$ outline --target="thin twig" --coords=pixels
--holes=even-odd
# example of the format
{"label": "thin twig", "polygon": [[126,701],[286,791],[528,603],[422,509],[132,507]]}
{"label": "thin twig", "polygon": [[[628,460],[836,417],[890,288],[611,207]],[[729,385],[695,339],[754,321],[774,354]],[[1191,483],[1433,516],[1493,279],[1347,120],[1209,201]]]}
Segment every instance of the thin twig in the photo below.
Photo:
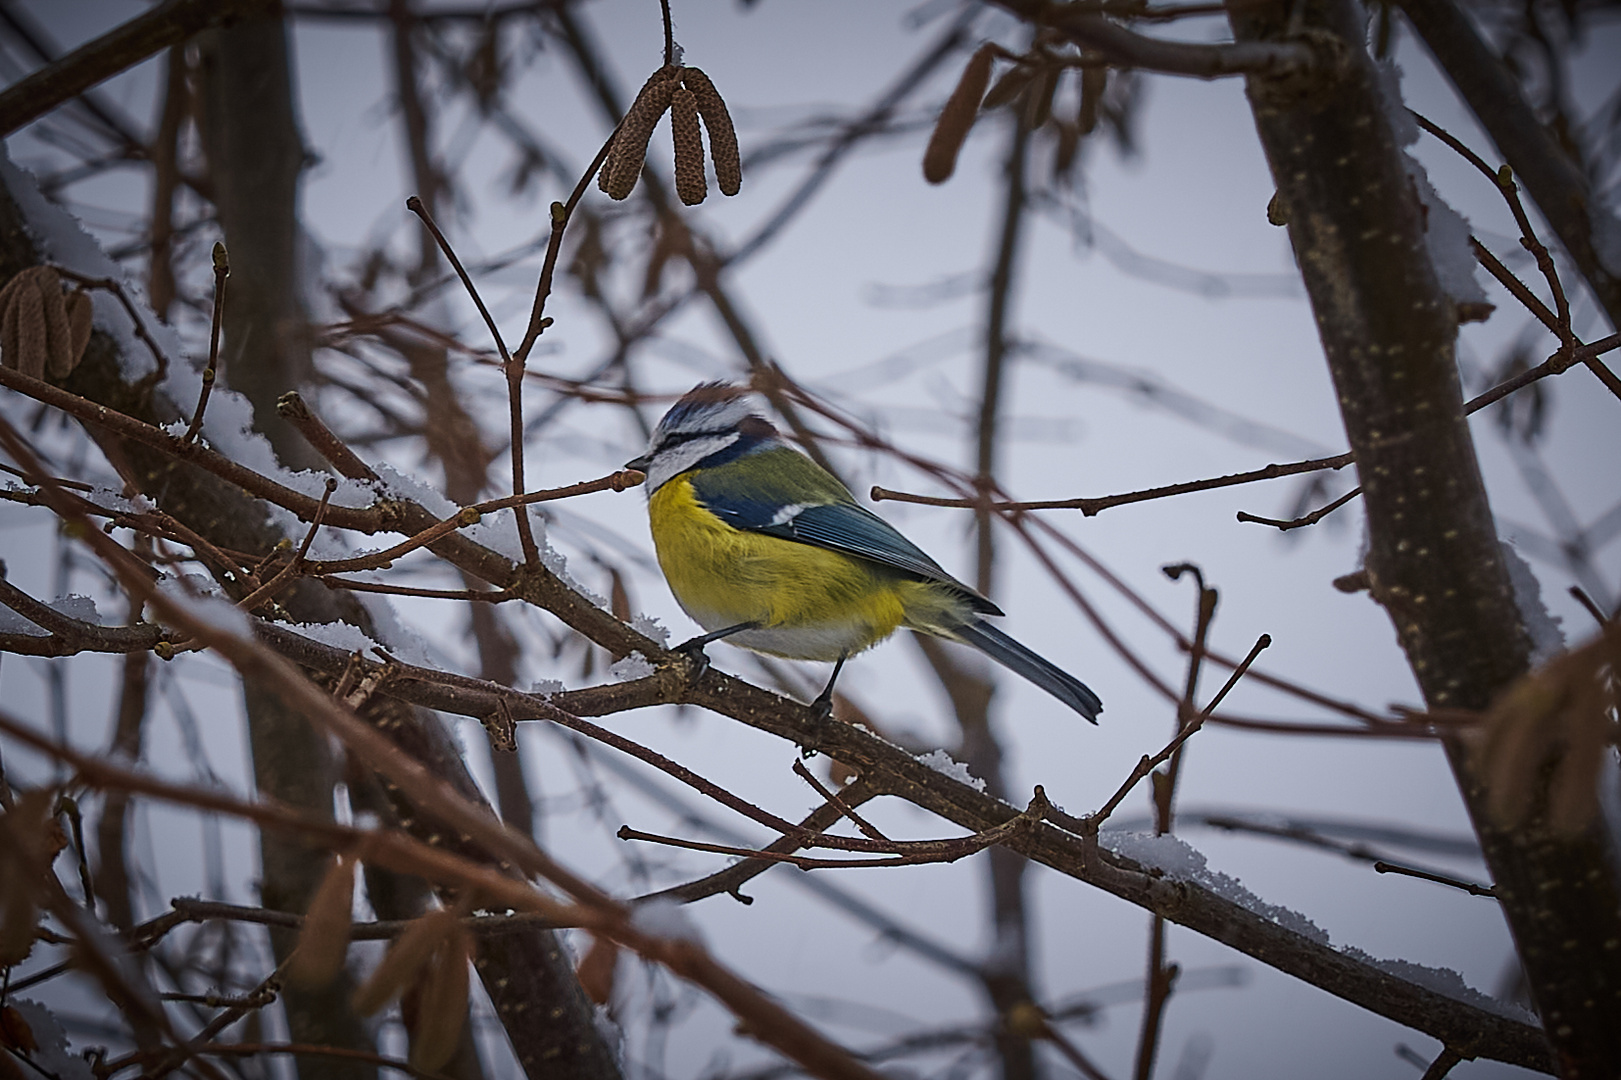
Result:
{"label": "thin twig", "polygon": [[1454,1066],[1464,1061],[1464,1056],[1450,1046],[1445,1046],[1436,1058],[1431,1062],[1420,1080],[1442,1080],[1451,1070]]}
{"label": "thin twig", "polygon": [[392,595],[409,596],[469,602],[502,603],[519,598],[517,594],[507,590],[437,589],[397,585],[378,582],[368,582],[328,575],[321,575],[314,578],[329,588]]}
{"label": "thin twig", "polygon": [[1075,1045],[1043,1016],[1040,1037],[1051,1044],[1089,1080],[1109,1080],[1108,1076]]}
{"label": "thin twig", "polygon": [[1113,812],[1137,783],[1177,751],[1184,742],[1200,729],[1205,721],[1244,674],[1260,653],[1272,643],[1270,635],[1262,634],[1243,661],[1236,667],[1223,687],[1199,715],[1185,725],[1161,751],[1151,757],[1144,756],[1128,778],[1115,793],[1097,812],[1085,819],[1088,830],[1094,832]]}
{"label": "thin twig", "polygon": [[[618,131],[616,127],[580,178],[566,203],[553,202],[550,209],[551,233],[537,286],[529,324],[519,348],[505,362],[509,402],[509,433],[513,492],[522,492],[525,486],[523,453],[524,437],[522,390],[525,363],[536,341],[549,323],[544,316],[544,308],[550,292],[563,236],[574,209],[584,194],[590,181],[605,160]],[[539,555],[527,512],[520,510],[514,514],[526,565],[532,567],[539,563]]]}
{"label": "thin twig", "polygon": [[337,487],[337,480],[329,477],[326,482],[321,500],[313,519],[297,551],[286,567],[273,578],[244,598],[238,605],[243,611],[251,612],[278,593],[284,586],[300,573],[305,564],[306,555],[325,517],[331,498]]}
{"label": "thin twig", "polygon": [[620,839],[652,842],[675,847],[752,859],[756,858],[788,863],[804,870],[833,868],[878,867],[953,862],[1010,839],[1045,818],[1052,808],[1038,784],[1026,810],[1002,823],[965,837],[943,840],[907,841],[886,841],[856,845],[851,838],[793,828],[794,839],[803,847],[824,847],[868,851],[884,851],[886,855],[871,858],[833,859],[802,856],[788,851],[750,848],[688,840],[647,833],[624,826],[616,833]]}
{"label": "thin twig", "polygon": [[1302,516],[1291,520],[1271,519],[1250,514],[1244,511],[1238,511],[1236,517],[1239,522],[1262,524],[1275,527],[1281,531],[1287,531],[1316,524],[1363,493],[1359,485],[1327,505]]}
{"label": "thin twig", "polygon": [[195,1045],[194,1049],[197,1054],[220,1056],[253,1056],[265,1054],[324,1057],[345,1061],[363,1062],[400,1071],[420,1080],[451,1080],[445,1074],[420,1070],[406,1060],[360,1049],[300,1043],[230,1043],[208,1042]]}
{"label": "thin twig", "polygon": [[[1177,965],[1166,965],[1166,922],[1157,912],[1151,917],[1148,966],[1144,982],[1145,1005],[1140,1025],[1134,1080],[1150,1080],[1161,1037],[1165,1010],[1179,970]],[[1177,706],[1173,734],[1178,734],[1185,725],[1191,722],[1202,664],[1206,654],[1208,637],[1219,598],[1217,590],[1207,585],[1199,567],[1189,562],[1164,567],[1163,572],[1174,581],[1186,573],[1192,577],[1197,589],[1194,631],[1183,695]],[[1155,816],[1155,835],[1164,835],[1173,831],[1174,798],[1183,760],[1182,748],[1178,748],[1170,757],[1165,770],[1151,773],[1151,793]]]}
{"label": "thin twig", "polygon": [[811,786],[831,805],[852,822],[868,837],[881,843],[893,843],[888,837],[858,814],[839,794],[834,792],[821,783],[799,759],[793,763],[793,771]]}
{"label": "thin twig", "polygon": [[1538,238],[1520,199],[1513,173],[1506,164],[1495,170],[1458,139],[1420,114],[1408,110],[1422,128],[1442,141],[1489,179],[1504,198],[1519,229],[1521,245],[1531,254],[1548,284],[1554,300],[1555,310],[1550,312],[1472,236],[1471,243],[1478,260],[1560,340],[1562,352],[1570,355],[1573,362],[1578,359],[1617,397],[1621,399],[1621,379],[1597,359],[1598,353],[1575,356],[1582,345],[1572,330],[1569,302],[1550,252]]}
{"label": "thin twig", "polygon": [[1380,874],[1390,873],[1422,879],[1450,886],[1477,896],[1498,898],[1494,887],[1485,886],[1425,870],[1380,860],[1373,863],[1373,869]]}
{"label": "thin twig", "polygon": [[310,408],[297,391],[289,391],[277,399],[276,408],[278,415],[299,431],[310,445],[342,475],[350,479],[377,481],[379,476],[343,442]]}
{"label": "thin twig", "polygon": [[[1052,509],[1077,509],[1089,517],[1113,507],[1324,470],[1337,470],[1355,461],[1349,452],[1340,455],[1285,464],[1272,464],[1260,469],[1101,497],[1027,501],[995,500],[988,502],[992,510],[1005,513]],[[1596,359],[1599,355],[1621,348],[1621,332],[1570,350],[1561,349],[1540,365],[1502,382],[1465,403],[1464,414],[1472,414],[1533,382],[1563,372],[1578,362],[1590,367],[1613,393],[1621,398],[1621,379]],[[897,491],[874,485],[869,492],[872,501],[893,501],[948,508],[976,509],[987,502],[982,498],[940,497]]]}
{"label": "thin twig", "polygon": [[453,249],[419,196],[411,194],[406,201],[407,209],[418,216],[430,233],[460,279],[488,328],[503,363],[510,363],[510,354],[495,322],[471,278]]}
{"label": "thin twig", "polygon": [[183,437],[183,442],[190,443],[197,437],[203,422],[204,414],[216,378],[226,285],[230,270],[227,250],[223,243],[216,242],[212,251],[214,283],[214,290],[208,359],[202,375],[199,396],[191,421]]}
{"label": "thin twig", "polygon": [[[1017,502],[989,502],[992,509],[1004,512],[1017,512],[1050,509],[1079,509],[1087,518],[1117,506],[1328,469],[1339,469],[1354,462],[1353,456],[1348,452],[1340,455],[1285,464],[1272,464],[1256,470],[1101,497]],[[869,493],[874,502],[886,500],[951,508],[977,508],[988,500],[961,498],[944,498],[894,491],[874,485]]]}
{"label": "thin twig", "polygon": [[1590,596],[1579,586],[1571,586],[1568,591],[1571,596],[1580,603],[1597,622],[1601,628],[1606,627],[1610,619]]}

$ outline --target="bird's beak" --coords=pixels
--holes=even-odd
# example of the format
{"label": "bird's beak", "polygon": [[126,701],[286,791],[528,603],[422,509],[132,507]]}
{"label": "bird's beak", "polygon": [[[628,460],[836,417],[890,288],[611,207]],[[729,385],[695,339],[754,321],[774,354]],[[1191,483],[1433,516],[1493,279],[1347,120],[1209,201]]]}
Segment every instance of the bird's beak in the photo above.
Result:
{"label": "bird's beak", "polygon": [[645,473],[651,464],[651,455],[643,455],[625,463],[624,468],[637,470]]}

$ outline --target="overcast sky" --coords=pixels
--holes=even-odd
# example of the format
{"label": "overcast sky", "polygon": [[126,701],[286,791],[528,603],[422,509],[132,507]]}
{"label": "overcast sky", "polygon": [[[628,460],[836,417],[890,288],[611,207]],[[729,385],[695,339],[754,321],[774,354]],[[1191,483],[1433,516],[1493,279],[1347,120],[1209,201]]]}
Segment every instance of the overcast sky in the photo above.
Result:
{"label": "overcast sky", "polygon": [[[1009,374],[1003,486],[1025,499],[1110,494],[1345,449],[1334,397],[1285,234],[1265,220],[1272,187],[1239,82],[1146,77],[1129,159],[1101,140],[1084,150],[1084,176],[1070,204],[1032,218],[1018,276],[1013,333],[1041,346]],[[968,465],[984,294],[971,286],[995,239],[1007,129],[997,118],[978,127],[950,184],[931,188],[920,178],[921,133],[856,153],[779,239],[726,279],[765,350],[811,390],[875,420],[908,451]],[[1262,667],[1371,708],[1420,700],[1383,612],[1329,583],[1360,565],[1359,504],[1291,537],[1235,520],[1235,511],[1286,517],[1302,483],[1293,479],[1114,509],[1088,520],[1069,510],[1047,517],[1181,626],[1191,621],[1192,588],[1164,579],[1161,565],[1193,559],[1223,594],[1212,642],[1240,656],[1262,631],[1275,639]],[[768,0],[749,6],[675,0],[677,39],[730,102],[746,152],[788,123],[863,109],[944,27],[950,5]],[[980,1015],[974,991],[815,901],[782,869],[756,882],[752,908],[715,898],[691,909],[718,954],[855,1046]],[[1008,531],[1001,534],[996,594],[1008,632],[1087,680],[1107,702],[1101,727],[1089,727],[1029,685],[1002,678],[995,707],[1012,791],[1022,801],[1036,782],[1074,813],[1096,806],[1170,733],[1171,713],[1067,603]],[[293,35],[303,133],[316,158],[302,193],[305,220],[329,275],[343,280],[379,236],[414,244],[408,172],[389,98],[387,42],[371,27],[299,19]],[[1190,991],[1169,1006],[1161,1076],[1207,1057],[1210,1079],[1310,1074],[1322,1078],[1418,1075],[1393,1052],[1398,1042],[1433,1057],[1434,1043],[1174,927],[1170,956],[1187,969],[1236,964],[1249,974],[1244,987]],[[1205,831],[1187,834],[1215,868],[1319,923],[1339,946],[1459,971],[1472,986],[1492,991],[1511,955],[1506,930],[1492,902],[1299,849]],[[1214,728],[1190,744],[1180,804],[1355,817],[1466,835],[1468,822],[1438,747],[1416,743],[1272,737]],[[1033,874],[1036,980],[1045,1001],[1142,975],[1148,915],[1067,878]],[[808,810],[816,797],[788,772],[797,749],[716,716],[669,712],[615,716],[613,725],[786,817]],[[470,264],[543,235],[553,183],[525,202],[504,195],[513,151],[459,102],[437,126],[461,198],[446,228]],[[601,824],[566,799],[582,781],[555,733],[524,729],[525,765],[550,807],[540,835],[560,856],[619,891],[636,891],[613,829],[692,830],[621,782]],[[1584,526],[1621,501],[1621,405],[1579,369],[1551,382],[1542,458]],[[827,876],[976,956],[988,947],[980,860],[957,865]],[[954,741],[948,709],[911,642],[899,638],[852,662],[841,686],[890,729],[940,746]],[[530,484],[544,487],[602,474],[642,449],[623,410],[575,406],[530,453]],[[579,168],[608,131],[563,55],[539,55],[512,96],[515,111]],[[666,394],[742,369],[736,350],[709,309],[693,303],[634,359],[641,388]],[[602,494],[567,506],[552,534],[582,580],[606,593],[606,575],[578,552],[610,529],[648,566],[642,496]],[[199,716],[213,767],[233,786],[250,777],[225,669],[201,657],[172,669]],[[661,61],[657,3],[612,0],[583,8],[626,93]],[[1499,255],[1515,253],[1512,221],[1487,182],[1427,139],[1415,147],[1437,187]],[[1471,422],[1502,532],[1551,534],[1553,528],[1487,412]],[[706,202],[694,219],[725,247],[768,218],[811,162],[803,155],[746,177],[740,196]],[[536,366],[571,377],[594,369],[611,339],[567,282]],[[718,1010],[700,1003],[669,1038],[668,1075],[700,1076],[717,1055],[765,1061]],[[972,576],[967,512],[885,503],[877,509],[954,572]],[[1404,32],[1397,51],[1407,101],[1495,161],[1491,148]],[[70,205],[111,244],[142,204],[145,174],[131,167],[67,189]],[[13,582],[51,594],[53,529],[37,515],[0,507],[0,541]],[[161,851],[161,894],[208,888],[190,820],[150,810],[142,841]],[[1173,646],[1100,580],[1066,563],[1089,596],[1164,679],[1181,681]],[[1475,392],[1530,319],[1494,288],[1497,315],[1461,338],[1466,392]],[[134,2],[23,3],[67,47],[143,10]],[[70,698],[74,736],[101,745],[110,661],[76,660]],[[1112,1076],[1128,1073],[1139,1008],[1131,1003],[1075,1037]],[[1615,27],[1590,41],[1571,91],[1583,115],[1615,90]],[[539,259],[532,256],[482,282],[510,338],[520,333]],[[884,457],[841,451],[835,457],[860,494],[871,484],[941,493],[925,478]],[[428,603],[401,608],[451,663],[472,671],[460,616]],[[45,664],[5,658],[0,695],[25,715],[45,716]],[[158,68],[148,63],[101,88],[143,125],[154,115]],[[1247,418],[1242,440],[1148,400],[1133,383],[1181,390],[1219,416]],[[1570,571],[1532,557],[1546,602],[1570,633],[1585,636],[1591,621],[1567,595]],[[634,603],[683,638],[696,630],[645,568],[633,580]],[[1236,714],[1325,719],[1283,696],[1243,683],[1229,701]],[[473,369],[458,374],[492,434],[506,423],[498,376]],[[233,829],[222,874],[233,899],[251,899],[255,854]],[[481,348],[486,343],[470,303],[450,291],[429,312]],[[958,832],[899,804],[874,811],[879,824],[911,837]],[[713,870],[719,859],[654,851],[664,882]],[[46,168],[56,153],[25,133],[8,141],[14,162]],[[152,756],[163,770],[183,728],[165,703]],[[1621,543],[1595,554],[1610,604],[1621,581]],[[582,681],[532,647],[523,677]],[[965,58],[957,57],[909,106],[941,101]],[[1579,299],[1577,332],[1588,338],[1610,332],[1588,298]],[[975,31],[1015,46],[1022,40],[1009,19],[990,14]],[[1507,1066],[1466,1062],[1452,1074],[1470,1080],[1520,1074]],[[759,679],[745,654],[717,646],[716,665]],[[549,617],[513,612],[532,646]],[[1554,347],[1547,334],[1524,335],[1534,364]],[[1428,858],[1478,879],[1479,861]],[[1207,20],[1179,32],[1214,39],[1224,26]],[[398,467],[420,469],[413,450],[401,446]],[[650,159],[668,172],[662,131]],[[462,729],[482,769],[477,729]],[[1141,792],[1121,812],[1146,813]],[[855,1006],[817,1012],[822,998]],[[802,664],[808,685],[826,670]]]}

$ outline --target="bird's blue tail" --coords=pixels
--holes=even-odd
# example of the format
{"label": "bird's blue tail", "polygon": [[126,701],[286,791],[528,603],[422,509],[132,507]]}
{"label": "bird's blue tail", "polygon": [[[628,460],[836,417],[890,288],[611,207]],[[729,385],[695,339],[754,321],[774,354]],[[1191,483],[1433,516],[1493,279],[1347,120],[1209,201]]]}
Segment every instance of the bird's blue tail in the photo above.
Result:
{"label": "bird's blue tail", "polygon": [[984,653],[998,663],[1044,690],[1095,724],[1103,706],[1097,695],[1086,685],[983,620],[976,620],[954,629],[956,638]]}

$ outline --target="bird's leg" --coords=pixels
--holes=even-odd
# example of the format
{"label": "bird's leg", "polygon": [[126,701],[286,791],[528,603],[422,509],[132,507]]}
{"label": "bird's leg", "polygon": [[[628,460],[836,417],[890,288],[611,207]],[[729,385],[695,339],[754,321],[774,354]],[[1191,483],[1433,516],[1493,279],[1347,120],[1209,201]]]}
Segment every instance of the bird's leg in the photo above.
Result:
{"label": "bird's leg", "polygon": [[697,679],[708,669],[710,662],[704,649],[707,644],[747,630],[758,628],[758,622],[748,621],[700,635],[672,647],[670,651],[684,653],[695,665],[692,675],[692,679]]}
{"label": "bird's leg", "polygon": [[824,721],[832,717],[834,687],[845,663],[848,654],[842,652],[835,664],[830,677],[825,687],[815,700],[810,704],[810,708]]}

